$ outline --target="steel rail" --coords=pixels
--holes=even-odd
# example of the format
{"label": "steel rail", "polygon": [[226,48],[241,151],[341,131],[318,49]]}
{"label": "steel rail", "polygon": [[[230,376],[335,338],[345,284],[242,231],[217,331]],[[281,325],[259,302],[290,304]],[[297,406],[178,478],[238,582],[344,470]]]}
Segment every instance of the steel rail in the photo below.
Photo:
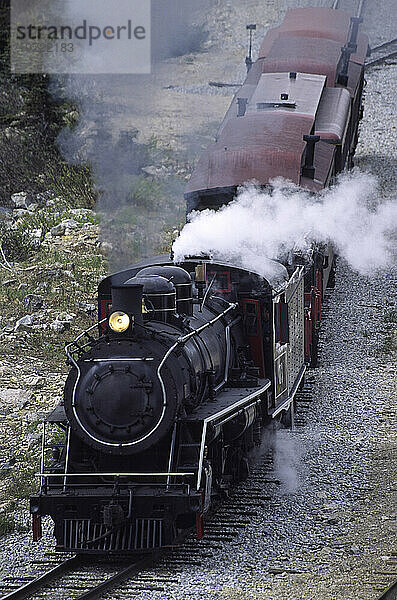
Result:
{"label": "steel rail", "polygon": [[157,557],[156,552],[143,558],[121,570],[117,573],[96,586],[90,590],[77,597],[76,600],[95,600],[101,597],[104,592],[111,589],[129,579],[131,575],[151,565]]}
{"label": "steel rail", "polygon": [[397,596],[397,580],[396,580],[376,599],[379,600],[396,600]]}
{"label": "steel rail", "polygon": [[[366,62],[365,67],[367,69],[370,67],[375,66],[382,63],[388,59],[393,58],[397,56],[397,49],[389,53],[379,56],[370,61]],[[378,46],[371,49],[371,55],[372,55],[382,50],[386,50],[389,47],[393,46],[397,46],[397,38],[388,41]]]}
{"label": "steel rail", "polygon": [[397,55],[397,51],[396,51],[389,54],[385,55],[367,63],[366,62],[365,68],[367,69],[374,66],[378,65],[382,63],[388,59],[395,58]]}
{"label": "steel rail", "polygon": [[388,46],[397,42],[397,38],[393,38],[395,39],[390,40],[372,48],[371,47],[371,52],[376,52],[383,49],[384,48],[388,47]]}
{"label": "steel rail", "polygon": [[38,590],[58,577],[67,573],[77,567],[81,566],[82,562],[82,558],[79,556],[74,556],[53,568],[30,582],[27,583],[15,590],[2,597],[1,600],[24,600],[29,597]]}
{"label": "steel rail", "polygon": [[362,17],[362,13],[363,15],[366,0],[360,0],[358,8],[357,15],[358,17]]}
{"label": "steel rail", "polygon": [[[95,565],[91,558],[90,563],[85,563],[86,556],[76,555],[60,564],[28,583],[2,597],[1,600],[25,600],[49,584],[63,575],[68,574],[77,568],[90,564]],[[106,579],[97,585],[79,595],[75,600],[92,600],[100,598],[104,592],[122,583],[126,580],[133,574],[151,565],[159,553],[152,553],[122,568],[117,572]]]}
{"label": "steel rail", "polygon": [[[361,17],[364,9],[364,7],[366,0],[359,0],[358,8],[357,13],[357,17]],[[336,10],[340,8],[340,0],[334,0],[332,7],[333,10]]]}

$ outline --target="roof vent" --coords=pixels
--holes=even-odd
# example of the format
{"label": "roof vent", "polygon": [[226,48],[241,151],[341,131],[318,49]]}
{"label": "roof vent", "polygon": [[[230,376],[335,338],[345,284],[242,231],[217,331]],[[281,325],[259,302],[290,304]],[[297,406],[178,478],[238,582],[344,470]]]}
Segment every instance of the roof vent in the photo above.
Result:
{"label": "roof vent", "polygon": [[314,161],[315,145],[321,138],[317,135],[304,135],[303,140],[307,143],[306,147],[305,162],[302,168],[302,176],[307,178],[314,179],[315,172]]}

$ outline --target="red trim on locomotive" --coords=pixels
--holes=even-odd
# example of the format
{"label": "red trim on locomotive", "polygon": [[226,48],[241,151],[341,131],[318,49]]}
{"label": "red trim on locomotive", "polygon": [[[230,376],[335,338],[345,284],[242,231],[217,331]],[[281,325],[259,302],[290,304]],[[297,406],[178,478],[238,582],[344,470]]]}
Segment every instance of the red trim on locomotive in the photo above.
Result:
{"label": "red trim on locomotive", "polygon": [[204,535],[204,517],[203,513],[196,513],[196,527],[197,539],[199,540],[203,539]]}
{"label": "red trim on locomotive", "polygon": [[[243,317],[245,324],[245,331],[250,348],[252,360],[254,361],[255,366],[259,368],[259,377],[265,377],[264,354],[261,316],[260,311],[260,305],[259,300],[247,299],[243,299],[241,303],[243,311]],[[247,310],[248,305],[254,308],[254,313],[249,314]],[[255,318],[251,323],[247,322],[250,316]]]}
{"label": "red trim on locomotive", "polygon": [[35,542],[39,541],[42,537],[42,519],[40,514],[34,513],[32,516],[32,525],[33,541]]}
{"label": "red trim on locomotive", "polygon": [[[107,317],[108,313],[108,307],[112,305],[112,301],[108,299],[101,299],[100,302],[100,321],[101,321]],[[102,326],[101,324],[102,329],[106,329],[106,324],[102,322]]]}

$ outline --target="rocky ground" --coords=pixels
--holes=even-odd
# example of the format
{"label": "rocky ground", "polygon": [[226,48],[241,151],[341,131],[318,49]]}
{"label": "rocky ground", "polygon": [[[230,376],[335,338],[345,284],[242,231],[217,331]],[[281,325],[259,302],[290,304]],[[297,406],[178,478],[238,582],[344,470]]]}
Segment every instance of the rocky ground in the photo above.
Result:
{"label": "rocky ground", "polygon": [[[385,583],[395,564],[395,484],[392,463],[395,458],[396,312],[397,272],[382,273],[370,280],[359,277],[340,264],[337,287],[329,302],[329,312],[322,337],[322,360],[316,372],[315,400],[305,416],[307,425],[297,431],[278,433],[276,460],[281,487],[263,490],[271,497],[267,510],[243,531],[235,543],[228,543],[200,568],[181,567],[175,574],[179,583],[154,598],[304,598],[370,600]],[[23,531],[27,523],[26,498],[32,489],[38,462],[42,415],[58,403],[67,370],[62,360],[64,343],[94,319],[95,287],[107,269],[106,248],[100,240],[98,220],[94,212],[72,208],[54,193],[46,195],[14,195],[3,219],[8,228],[29,233],[19,243],[40,245],[22,262],[0,257],[0,429],[2,440],[0,451],[0,533],[20,530],[2,537],[0,578],[12,572],[29,571],[31,561],[54,545],[49,530],[40,544],[33,546],[29,533]],[[120,122],[140,130],[140,141],[147,143],[154,134],[162,148],[168,149],[167,168],[185,180],[192,165],[181,164],[181,153],[190,159],[210,140],[229,103],[231,93],[208,86],[208,81],[241,81],[244,75],[245,23],[258,22],[258,40],[268,26],[279,19],[292,0],[216,2],[208,14],[209,36],[203,52],[172,59],[158,66],[155,74],[140,91],[118,88],[111,99],[116,107],[111,125],[120,129]],[[396,186],[395,111],[393,83],[397,74],[395,64],[368,73],[366,112],[357,159],[358,167],[379,174],[383,196],[391,196]],[[375,44],[393,37],[393,0],[388,0],[379,7],[369,6],[371,34]],[[149,177],[161,175],[161,159],[150,166]]]}

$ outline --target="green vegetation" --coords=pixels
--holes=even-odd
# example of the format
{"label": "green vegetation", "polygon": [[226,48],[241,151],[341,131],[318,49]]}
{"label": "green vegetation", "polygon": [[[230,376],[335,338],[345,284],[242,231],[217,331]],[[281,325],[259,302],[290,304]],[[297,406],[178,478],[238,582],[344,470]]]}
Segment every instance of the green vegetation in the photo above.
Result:
{"label": "green vegetation", "polygon": [[[13,261],[17,260],[22,261],[27,259],[38,249],[38,242],[29,235],[28,232],[21,227],[12,230],[6,222],[0,221],[0,238],[1,248],[5,256],[8,261]],[[1,255],[0,259],[3,263],[3,258]]]}

